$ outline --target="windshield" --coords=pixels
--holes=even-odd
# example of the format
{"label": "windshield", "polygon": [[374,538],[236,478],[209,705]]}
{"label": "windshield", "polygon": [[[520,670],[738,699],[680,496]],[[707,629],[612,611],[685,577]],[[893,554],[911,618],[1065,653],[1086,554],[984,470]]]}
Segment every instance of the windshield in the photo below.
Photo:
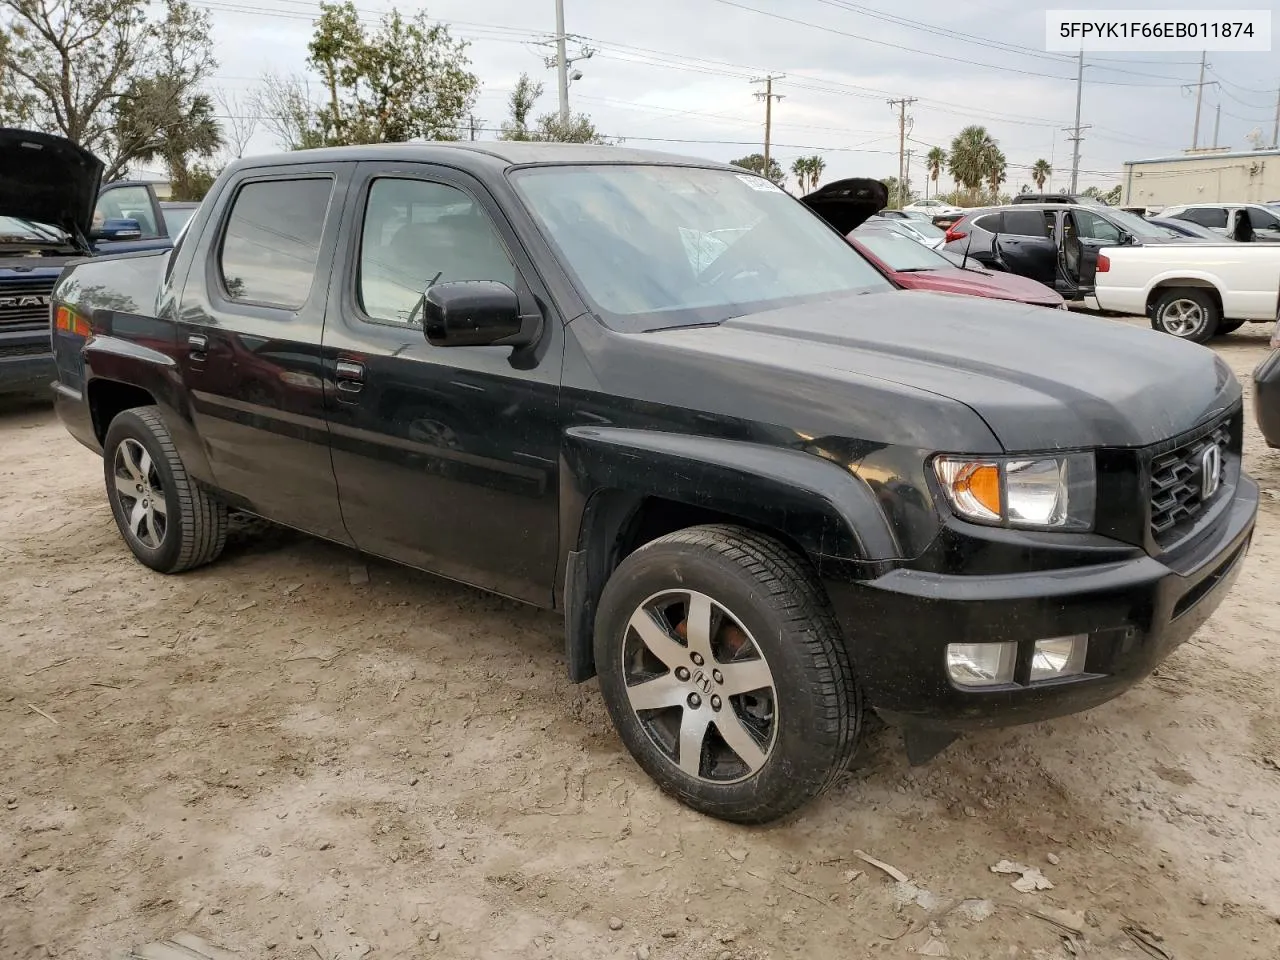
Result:
{"label": "windshield", "polygon": [[515,172],[512,181],[597,314],[610,326],[630,331],[694,324],[708,324],[785,305],[832,298],[853,293],[891,289],[886,280],[846,242],[807,209],[769,181],[751,174],[709,169],[643,165],[539,166]]}
{"label": "windshield", "polygon": [[898,272],[938,270],[951,267],[951,263],[918,241],[893,230],[874,227],[860,227],[851,234],[855,239],[891,269]]}
{"label": "windshield", "polygon": [[929,222],[912,219],[909,221],[903,221],[895,225],[903,229],[908,230],[917,235],[929,240],[940,238],[945,236],[945,231],[938,228]]}
{"label": "windshield", "polygon": [[1150,239],[1166,239],[1180,236],[1176,232],[1152,223],[1137,215],[1121,210],[1110,208],[1105,216],[1134,237]]}
{"label": "windshield", "polygon": [[65,243],[68,238],[64,232],[53,226],[23,219],[5,216],[0,216],[0,243]]}

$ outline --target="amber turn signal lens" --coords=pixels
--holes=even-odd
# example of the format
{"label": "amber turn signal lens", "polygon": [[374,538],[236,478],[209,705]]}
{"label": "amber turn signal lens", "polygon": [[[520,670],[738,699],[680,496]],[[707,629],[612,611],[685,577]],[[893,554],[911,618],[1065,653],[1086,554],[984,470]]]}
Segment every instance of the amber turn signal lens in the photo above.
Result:
{"label": "amber turn signal lens", "polygon": [[998,521],[1003,517],[1001,498],[1001,477],[999,464],[986,461],[966,461],[940,457],[935,463],[936,472],[951,501],[963,515],[976,519]]}

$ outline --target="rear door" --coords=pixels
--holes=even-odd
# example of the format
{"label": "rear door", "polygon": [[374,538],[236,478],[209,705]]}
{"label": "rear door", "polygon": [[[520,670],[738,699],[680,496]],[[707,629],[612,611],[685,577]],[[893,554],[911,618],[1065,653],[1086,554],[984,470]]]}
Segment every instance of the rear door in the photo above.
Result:
{"label": "rear door", "polygon": [[996,260],[1010,272],[1052,287],[1055,283],[1057,252],[1047,224],[1052,222],[1053,213],[1035,209],[1006,209],[1000,216],[999,224],[1000,232],[995,238]]}
{"label": "rear door", "polygon": [[[465,173],[428,164],[362,163],[348,203],[343,247],[331,279],[324,333],[325,377],[334,469],[346,526],[358,548],[529,602],[550,605],[557,562],[560,428],[559,395],[564,339],[562,324],[513,230],[485,187]],[[516,291],[524,314],[543,313],[542,339],[534,348],[431,346],[424,337],[420,303],[433,282],[496,280]]]}
{"label": "rear door", "polygon": [[197,245],[178,309],[179,356],[192,397],[193,413],[216,481],[233,504],[293,527],[340,542],[349,542],[341,517],[329,449],[321,365],[321,338],[328,278],[336,248],[342,203],[354,163],[260,167],[226,186],[200,232],[183,239]]}

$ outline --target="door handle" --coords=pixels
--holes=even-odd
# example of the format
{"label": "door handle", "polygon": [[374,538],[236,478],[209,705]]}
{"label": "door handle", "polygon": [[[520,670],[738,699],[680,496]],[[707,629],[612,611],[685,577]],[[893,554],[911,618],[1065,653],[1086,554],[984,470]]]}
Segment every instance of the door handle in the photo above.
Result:
{"label": "door handle", "polygon": [[187,339],[191,359],[197,361],[202,361],[206,359],[206,353],[208,345],[208,338],[200,334],[190,334]]}
{"label": "door handle", "polygon": [[336,378],[338,390],[350,393],[356,393],[360,391],[363,385],[364,369],[363,365],[357,362],[348,360],[339,360],[336,364]]}

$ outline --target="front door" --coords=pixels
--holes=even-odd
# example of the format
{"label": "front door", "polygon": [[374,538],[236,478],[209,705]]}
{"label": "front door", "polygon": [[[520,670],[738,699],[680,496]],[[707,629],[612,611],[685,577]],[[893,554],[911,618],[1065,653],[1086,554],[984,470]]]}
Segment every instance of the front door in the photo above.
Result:
{"label": "front door", "polygon": [[92,243],[96,252],[114,254],[156,249],[159,241],[167,237],[167,229],[160,209],[152,191],[144,184],[118,184],[105,186],[100,193],[94,209],[93,224],[95,228],[108,219],[131,219],[138,223],[141,236],[136,240],[102,240]]}
{"label": "front door", "polygon": [[341,542],[349,542],[341,518],[329,450],[321,365],[321,334],[328,275],[334,258],[342,203],[353,163],[275,168],[233,185],[198,237],[188,238],[197,242],[178,313],[179,355],[192,395],[193,413],[216,481],[234,504],[281,523]]}
{"label": "front door", "polygon": [[[564,340],[560,321],[510,226],[482,186],[461,173],[427,164],[361,164],[345,217],[351,227],[331,283],[324,333],[325,376],[334,468],[346,527],[358,548],[527,601],[550,605],[557,559],[560,434],[559,390]],[[513,352],[511,347],[432,347],[424,337],[421,308],[424,291],[435,282],[497,280],[517,291],[525,314],[544,311],[543,337],[536,347]]]}

